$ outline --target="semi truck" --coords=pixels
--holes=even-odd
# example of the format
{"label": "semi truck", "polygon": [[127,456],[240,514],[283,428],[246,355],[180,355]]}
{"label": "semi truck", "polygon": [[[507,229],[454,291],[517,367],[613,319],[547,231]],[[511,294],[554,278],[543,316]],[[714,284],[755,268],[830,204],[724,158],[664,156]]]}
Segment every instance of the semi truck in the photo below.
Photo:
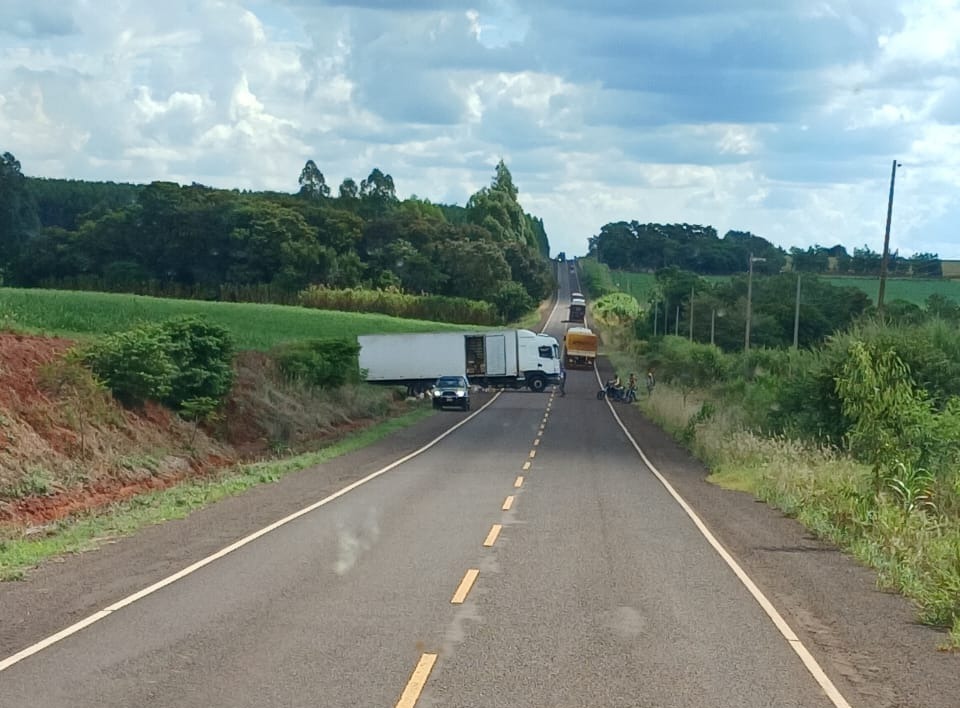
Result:
{"label": "semi truck", "polygon": [[569,327],[564,338],[564,356],[567,368],[593,368],[598,350],[598,337],[588,327]]}
{"label": "semi truck", "polygon": [[359,335],[359,366],[368,382],[405,385],[410,396],[424,393],[441,376],[466,375],[471,382],[485,386],[517,388],[525,387],[537,392],[543,391],[549,384],[559,383],[561,365],[559,344],[554,337],[523,329],[474,332],[446,332],[403,334]]}
{"label": "semi truck", "polygon": [[584,299],[575,297],[570,300],[568,321],[575,322],[584,322],[586,313],[586,303]]}

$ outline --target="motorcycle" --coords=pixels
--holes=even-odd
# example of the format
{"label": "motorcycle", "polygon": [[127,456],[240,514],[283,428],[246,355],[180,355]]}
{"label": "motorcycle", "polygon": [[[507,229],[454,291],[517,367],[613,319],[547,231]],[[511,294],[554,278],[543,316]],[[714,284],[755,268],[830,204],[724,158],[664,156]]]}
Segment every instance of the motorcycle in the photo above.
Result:
{"label": "motorcycle", "polygon": [[614,401],[629,403],[636,401],[636,387],[616,387],[609,383],[598,391],[596,396],[599,401],[605,398],[609,398]]}

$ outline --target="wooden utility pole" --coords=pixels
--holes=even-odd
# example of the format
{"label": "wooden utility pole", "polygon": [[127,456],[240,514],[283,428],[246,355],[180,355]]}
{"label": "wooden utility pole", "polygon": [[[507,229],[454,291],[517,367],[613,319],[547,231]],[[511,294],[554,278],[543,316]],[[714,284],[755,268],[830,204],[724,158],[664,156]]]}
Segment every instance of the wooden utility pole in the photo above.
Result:
{"label": "wooden utility pole", "polygon": [[798,271],[797,276],[796,298],[795,309],[793,348],[798,349],[799,320],[800,308],[801,282],[801,275]]}
{"label": "wooden utility pole", "polygon": [[747,305],[745,335],[745,352],[748,352],[750,347],[750,338],[752,311],[752,285],[753,263],[767,260],[762,257],[755,258],[751,252],[748,271],[748,282]]}
{"label": "wooden utility pole", "polygon": [[895,178],[897,167],[900,166],[897,160],[893,160],[892,167],[890,184],[883,250],[880,271],[880,277],[877,307],[879,313],[883,312],[884,305],[885,289],[888,266],[889,254],[889,241],[891,225]]}

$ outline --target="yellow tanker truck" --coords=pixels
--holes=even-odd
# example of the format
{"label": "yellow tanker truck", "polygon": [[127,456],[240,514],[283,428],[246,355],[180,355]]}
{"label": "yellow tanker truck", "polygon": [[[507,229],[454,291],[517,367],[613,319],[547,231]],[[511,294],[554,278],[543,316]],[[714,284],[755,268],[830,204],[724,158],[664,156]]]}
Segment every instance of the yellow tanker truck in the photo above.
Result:
{"label": "yellow tanker truck", "polygon": [[593,368],[596,359],[598,347],[598,337],[587,327],[570,327],[567,331],[564,338],[564,360],[567,368]]}

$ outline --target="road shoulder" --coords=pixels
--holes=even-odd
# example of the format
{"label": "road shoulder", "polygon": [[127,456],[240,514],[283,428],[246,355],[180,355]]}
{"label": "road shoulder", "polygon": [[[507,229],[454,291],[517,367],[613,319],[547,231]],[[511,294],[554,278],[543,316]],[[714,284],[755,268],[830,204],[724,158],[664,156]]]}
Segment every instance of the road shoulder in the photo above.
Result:
{"label": "road shoulder", "polygon": [[[696,512],[784,616],[852,705],[885,707],[904,706],[953,707],[960,692],[960,654],[939,652],[936,648],[947,638],[944,632],[917,624],[913,605],[903,597],[877,590],[875,572],[828,544],[819,541],[799,523],[745,493],[725,490],[706,481],[709,470],[661,429],[646,418],[636,406],[617,406],[616,411],[651,461]],[[613,374],[608,361],[600,361],[600,377]]]}

